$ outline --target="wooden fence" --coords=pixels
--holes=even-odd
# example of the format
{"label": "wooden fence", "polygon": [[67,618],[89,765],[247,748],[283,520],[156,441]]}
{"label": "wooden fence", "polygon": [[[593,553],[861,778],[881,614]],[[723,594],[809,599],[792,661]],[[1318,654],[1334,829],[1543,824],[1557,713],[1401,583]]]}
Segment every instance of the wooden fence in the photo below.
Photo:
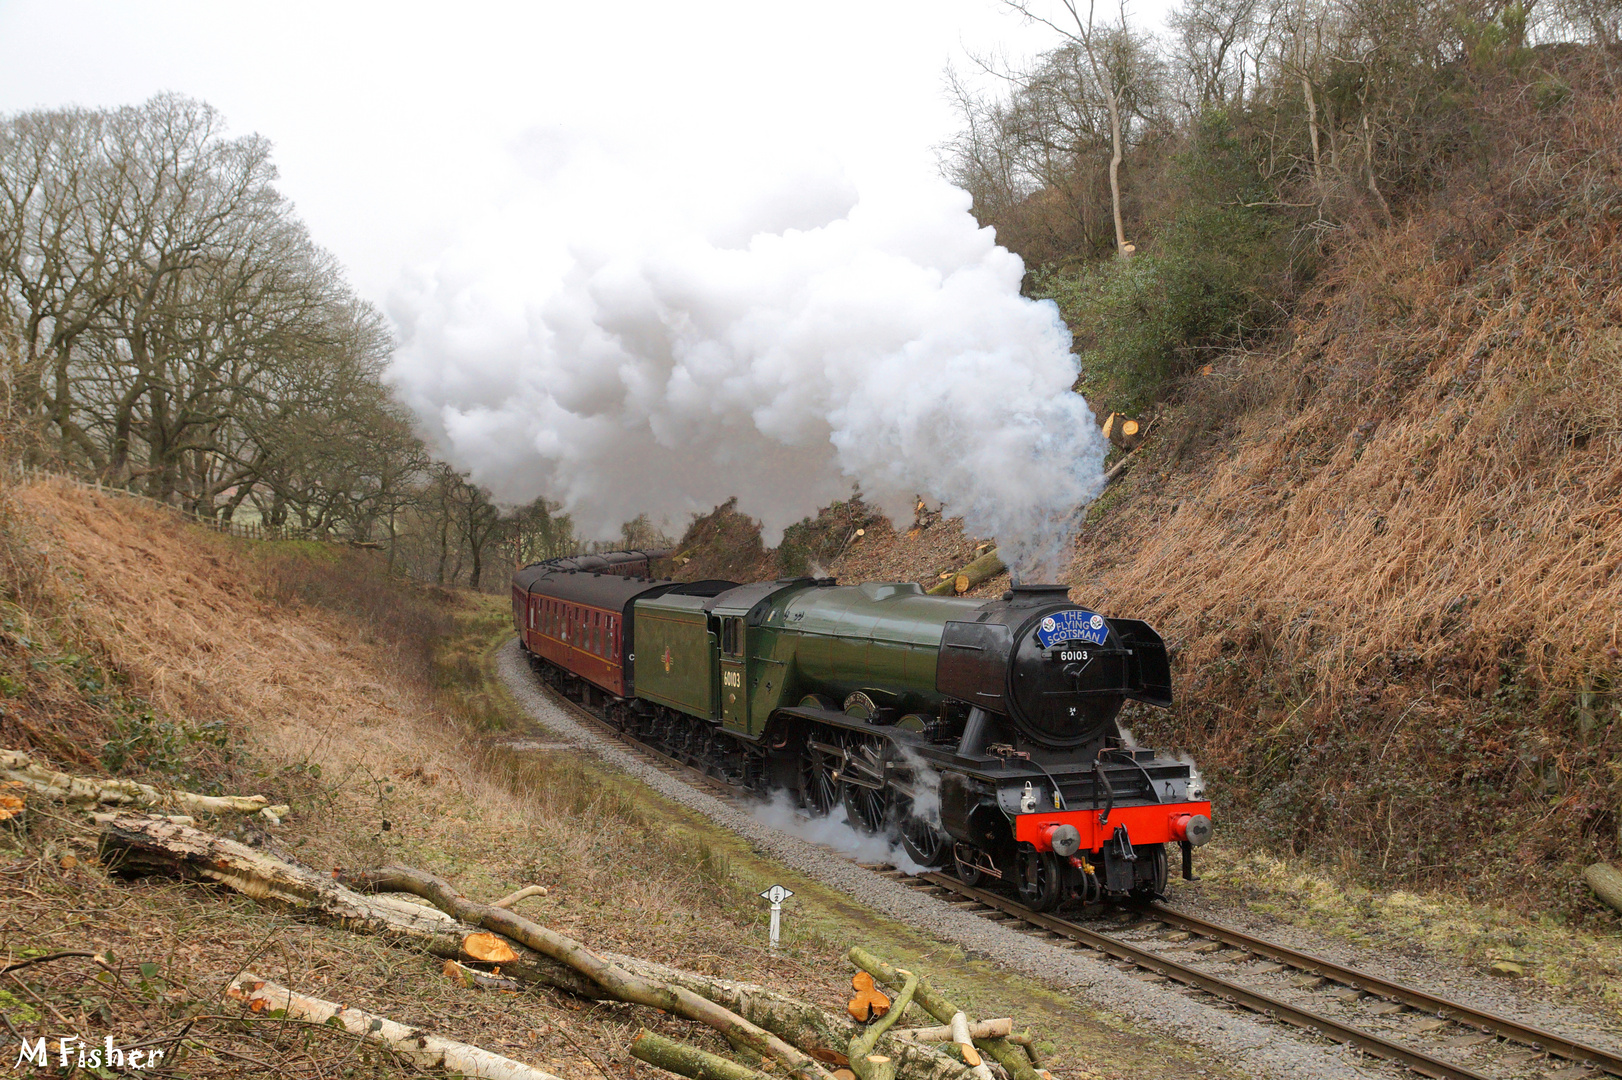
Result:
{"label": "wooden fence", "polygon": [[191,523],[228,535],[251,540],[301,540],[369,547],[382,546],[374,542],[363,543],[332,535],[322,531],[290,526],[271,526],[260,523],[241,523],[221,521],[125,488],[97,481],[91,482],[68,474],[18,463],[13,473],[19,483],[53,482],[71,485],[87,491],[133,499],[174,514]]}

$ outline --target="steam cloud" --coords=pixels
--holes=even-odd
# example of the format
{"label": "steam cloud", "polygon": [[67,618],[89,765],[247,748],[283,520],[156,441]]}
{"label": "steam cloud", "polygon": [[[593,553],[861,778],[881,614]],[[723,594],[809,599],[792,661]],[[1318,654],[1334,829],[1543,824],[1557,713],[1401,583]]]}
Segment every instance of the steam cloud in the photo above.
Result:
{"label": "steam cloud", "polygon": [[827,816],[811,817],[796,807],[787,793],[777,790],[769,801],[753,804],[749,812],[753,817],[771,827],[813,843],[822,845],[849,856],[859,862],[888,863],[908,873],[921,873],[932,868],[922,866],[910,858],[901,844],[889,838],[863,833],[850,824],[843,805],[836,804]]}
{"label": "steam cloud", "polygon": [[1054,571],[1079,510],[1101,490],[1105,443],[1087,404],[1070,389],[1078,371],[1056,306],[1019,296],[1023,264],[972,219],[967,194],[937,179],[856,182],[826,162],[769,163],[702,186],[659,177],[660,189],[607,148],[554,137],[525,146],[526,193],[399,284],[388,304],[401,338],[389,377],[445,457],[507,502],[544,496],[561,502],[588,536],[616,537],[620,523],[642,513],[674,523],[736,495],[774,545],[786,526],[859,488],[893,520],[908,520],[915,495],[944,503],[976,535],[997,537],[1006,561],[1026,575]]}

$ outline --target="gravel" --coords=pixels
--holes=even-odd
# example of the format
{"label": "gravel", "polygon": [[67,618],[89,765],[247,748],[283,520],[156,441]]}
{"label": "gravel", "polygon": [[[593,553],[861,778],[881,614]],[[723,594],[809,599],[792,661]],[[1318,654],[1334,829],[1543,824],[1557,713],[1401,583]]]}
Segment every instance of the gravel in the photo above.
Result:
{"label": "gravel", "polygon": [[1112,1012],[1205,1047],[1232,1066],[1251,1075],[1287,1080],[1342,1079],[1396,1074],[1392,1068],[1334,1045],[1307,1044],[1282,1025],[1266,1024],[1164,984],[1145,983],[1105,964],[951,907],[930,896],[862,868],[845,857],[778,829],[636,758],[612,741],[582,727],[542,688],[512,640],[498,654],[498,670],[506,685],[530,716],[556,739],[580,748],[749,841],[756,850],[843,893],[879,913],[912,926]]}
{"label": "gravel", "polygon": [[1616,1015],[1599,1016],[1567,1001],[1554,999],[1559,990],[1529,982],[1493,979],[1483,975],[1479,967],[1416,949],[1408,953],[1393,952],[1390,948],[1370,947],[1364,948],[1254,912],[1235,902],[1189,895],[1171,897],[1173,907],[1343,965],[1353,967],[1483,1011],[1503,1016],[1614,1052],[1622,1052],[1622,1023]]}

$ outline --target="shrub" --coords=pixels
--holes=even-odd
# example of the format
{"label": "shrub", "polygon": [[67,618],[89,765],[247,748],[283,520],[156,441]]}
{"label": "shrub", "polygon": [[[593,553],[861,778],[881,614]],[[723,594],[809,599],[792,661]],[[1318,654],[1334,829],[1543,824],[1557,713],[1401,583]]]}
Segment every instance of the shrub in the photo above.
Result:
{"label": "shrub", "polygon": [[1076,335],[1082,363],[1081,388],[1100,405],[1136,413],[1165,396],[1172,382],[1224,348],[1241,342],[1272,323],[1301,268],[1292,260],[1285,220],[1266,208],[1253,163],[1223,114],[1208,115],[1173,166],[1173,182],[1183,191],[1171,218],[1144,250],[1128,259],[1113,258],[1073,271],[1046,270],[1037,275],[1037,295],[1055,300]]}
{"label": "shrub", "polygon": [[796,577],[806,575],[821,576],[827,573],[826,567],[834,561],[849,543],[857,530],[871,527],[882,517],[864,503],[858,491],[847,501],[838,502],[821,510],[815,519],[808,517],[786,529],[776,552],[777,569],[781,577]]}

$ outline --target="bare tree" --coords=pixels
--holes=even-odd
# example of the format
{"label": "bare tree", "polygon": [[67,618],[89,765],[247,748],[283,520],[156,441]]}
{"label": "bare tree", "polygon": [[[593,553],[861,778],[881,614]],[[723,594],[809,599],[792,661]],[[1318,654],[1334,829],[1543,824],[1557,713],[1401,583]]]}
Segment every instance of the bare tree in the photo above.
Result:
{"label": "bare tree", "polygon": [[1089,65],[1094,82],[1101,93],[1107,110],[1110,141],[1109,183],[1117,254],[1124,256],[1131,252],[1125,235],[1119,174],[1125,151],[1123,116],[1127,96],[1132,92],[1137,76],[1141,73],[1139,40],[1131,31],[1127,22],[1125,2],[1121,0],[1118,26],[1102,28],[1095,25],[1095,0],[1088,0],[1084,13],[1077,0],[1057,0],[1068,17],[1062,21],[1036,13],[1033,0],[1002,0],[1004,6],[1019,13],[1028,20],[1051,28],[1080,50]]}
{"label": "bare tree", "polygon": [[1188,0],[1184,5],[1172,11],[1168,21],[1176,36],[1173,45],[1173,60],[1186,83],[1189,94],[1184,103],[1186,112],[1193,117],[1212,107],[1223,108],[1244,103],[1248,55],[1265,48],[1265,42],[1257,42],[1259,0]]}

